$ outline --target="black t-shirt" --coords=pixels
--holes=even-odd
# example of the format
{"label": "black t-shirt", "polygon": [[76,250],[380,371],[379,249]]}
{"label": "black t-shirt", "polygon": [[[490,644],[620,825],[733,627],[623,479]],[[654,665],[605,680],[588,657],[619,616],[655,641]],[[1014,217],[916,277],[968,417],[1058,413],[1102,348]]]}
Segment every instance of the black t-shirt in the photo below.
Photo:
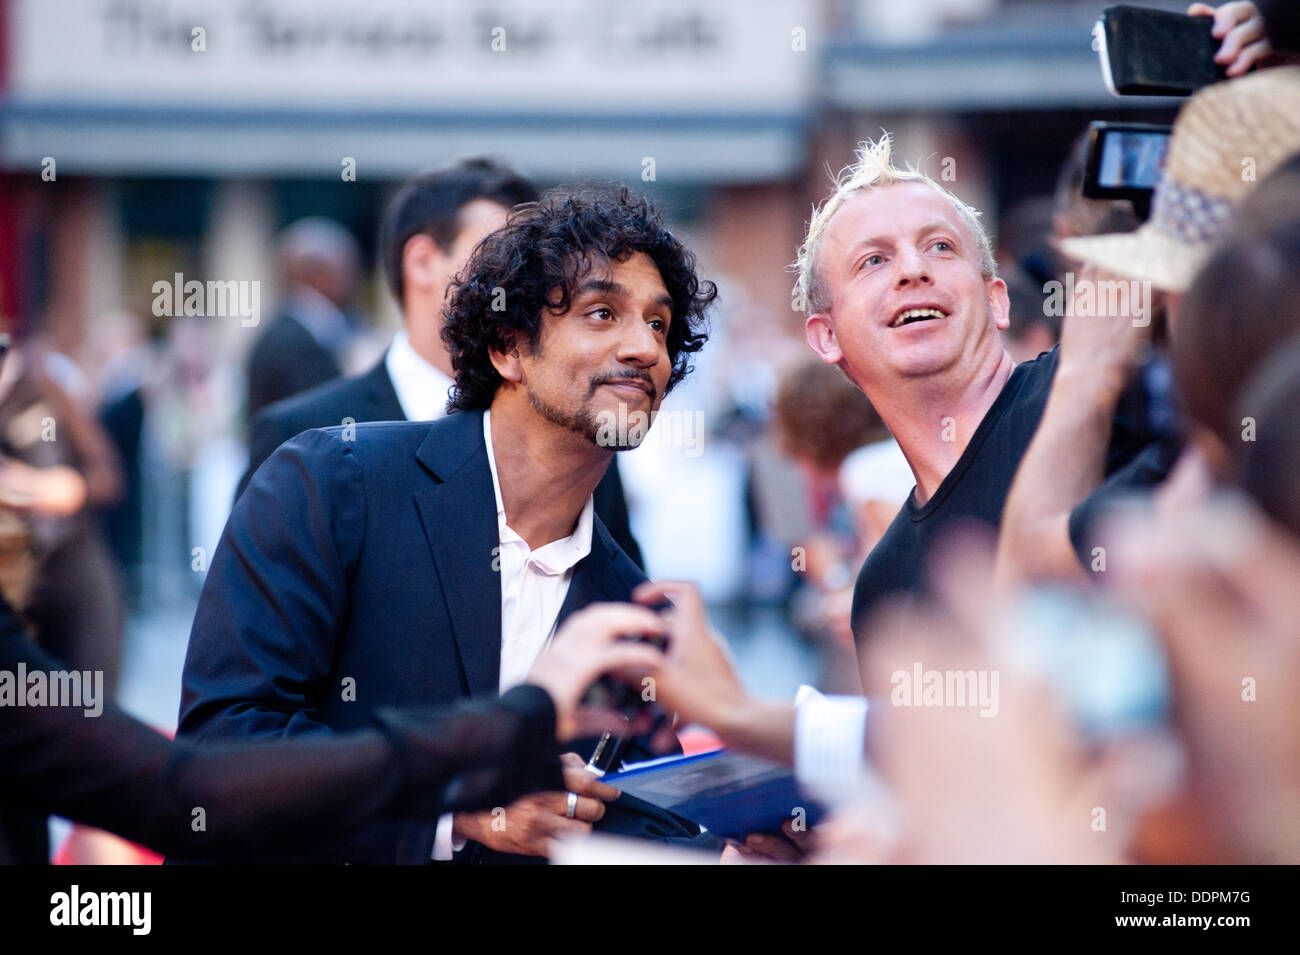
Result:
{"label": "black t-shirt", "polygon": [[[860,647],[864,641],[868,616],[882,598],[895,594],[923,594],[923,577],[931,548],[955,523],[976,521],[997,529],[1014,475],[1041,419],[1057,365],[1058,347],[1017,365],[959,459],[931,498],[922,506],[915,504],[915,490],[866,560],[856,580],[852,610],[853,629]],[[1158,484],[1167,472],[1173,458],[1151,452],[1156,437],[1148,428],[1141,387],[1127,389],[1119,402],[1108,450],[1105,483],[1071,515],[1071,537],[1081,561],[1087,566],[1087,527],[1110,499],[1125,492]],[[1142,467],[1133,466],[1142,454]]]}

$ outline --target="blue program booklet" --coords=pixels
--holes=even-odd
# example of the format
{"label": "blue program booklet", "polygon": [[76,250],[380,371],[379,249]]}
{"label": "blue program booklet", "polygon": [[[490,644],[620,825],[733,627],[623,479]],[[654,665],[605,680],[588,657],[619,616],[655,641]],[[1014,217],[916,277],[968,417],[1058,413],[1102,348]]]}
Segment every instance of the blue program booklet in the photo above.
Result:
{"label": "blue program booklet", "polygon": [[742,840],[748,833],[779,830],[784,821],[802,818],[809,828],[823,816],[823,808],[801,794],[791,769],[775,763],[722,749],[687,756],[672,756],[624,766],[619,772],[604,776],[602,782],[700,825],[718,836]]}

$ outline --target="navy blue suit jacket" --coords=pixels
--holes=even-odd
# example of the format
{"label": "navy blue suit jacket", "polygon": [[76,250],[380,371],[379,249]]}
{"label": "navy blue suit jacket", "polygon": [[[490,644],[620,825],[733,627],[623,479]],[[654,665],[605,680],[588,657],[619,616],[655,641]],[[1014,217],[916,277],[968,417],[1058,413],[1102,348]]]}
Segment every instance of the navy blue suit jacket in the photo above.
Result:
{"label": "navy blue suit jacket", "polygon": [[[286,440],[306,430],[339,425],[348,417],[355,422],[407,420],[387,370],[385,359],[380,359],[367,373],[354,377],[337,379],[277,402],[254,416],[250,424],[249,465],[238,486],[236,497],[242,494],[260,465]],[[645,567],[641,552],[631,530],[625,494],[616,459],[610,465],[593,494],[595,510],[616,542],[638,567]]]}
{"label": "navy blue suit jacket", "polygon": [[[208,572],[192,628],[185,666],[178,734],[207,741],[291,736],[360,728],[376,707],[449,703],[466,698],[496,697],[498,691],[501,627],[497,515],[480,413],[471,411],[432,422],[382,422],[307,431],[285,443],[260,468],[233,510]],[[590,554],[575,566],[559,619],[594,601],[625,600],[644,577],[614,542],[597,516]],[[428,825],[376,830],[346,847],[322,847],[322,860],[387,863],[428,862],[436,829]],[[668,815],[624,797],[611,804],[599,828],[673,841],[692,838],[697,830]],[[488,850],[478,847],[459,858],[486,862]]]}

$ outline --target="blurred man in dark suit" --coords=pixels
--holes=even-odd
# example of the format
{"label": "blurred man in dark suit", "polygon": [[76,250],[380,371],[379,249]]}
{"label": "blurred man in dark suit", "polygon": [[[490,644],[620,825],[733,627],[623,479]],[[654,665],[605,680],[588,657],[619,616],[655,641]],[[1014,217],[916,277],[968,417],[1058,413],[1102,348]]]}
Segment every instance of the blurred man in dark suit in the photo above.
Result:
{"label": "blurred man in dark suit", "polygon": [[[696,277],[694,257],[664,228],[655,208],[625,191],[617,194],[557,195],[520,209],[478,246],[448,306],[445,334],[456,375],[451,406],[460,412],[438,421],[361,423],[308,431],[285,443],[260,467],[234,509],[212,561],[192,630],[184,673],[179,734],[205,740],[280,737],[344,731],[361,725],[375,707],[493,697],[521,682],[555,630],[573,612],[594,602],[625,601],[644,578],[595,516],[592,494],[619,448],[635,446],[643,431],[611,436],[604,422],[653,413],[705,341],[705,314],[717,290]],[[552,833],[598,822],[606,830],[649,838],[692,841],[702,837],[696,827],[626,796],[606,805],[617,793],[581,768],[595,740],[566,755],[565,793],[535,793],[495,813],[446,816],[438,824],[376,832],[353,842],[341,857],[353,862],[501,861],[541,856]],[[645,740],[628,745],[634,759],[650,755]]]}
{"label": "blurred man in dark suit", "polygon": [[[282,442],[307,429],[370,421],[435,420],[447,414],[448,393],[453,383],[451,359],[442,340],[443,312],[449,287],[483,237],[504,225],[510,208],[539,198],[534,184],[507,167],[487,159],[469,159],[449,168],[416,177],[405,184],[389,204],[380,231],[380,257],[389,288],[402,309],[403,326],[382,359],[371,370],[357,377],[333,381],[265,409],[250,424],[250,463],[237,492],[241,495],[256,470]],[[631,532],[624,492],[616,464],[611,464],[595,493],[596,511],[617,543],[639,567],[643,565],[641,551]]]}
{"label": "blurred man in dark suit", "polygon": [[250,418],[272,403],[338,377],[341,373],[341,359],[353,336],[353,325],[346,312],[355,296],[360,273],[360,253],[356,241],[346,229],[329,219],[313,217],[296,221],[282,232],[279,242],[280,266],[286,289],[284,305],[252,348],[247,368],[248,389],[247,412]]}

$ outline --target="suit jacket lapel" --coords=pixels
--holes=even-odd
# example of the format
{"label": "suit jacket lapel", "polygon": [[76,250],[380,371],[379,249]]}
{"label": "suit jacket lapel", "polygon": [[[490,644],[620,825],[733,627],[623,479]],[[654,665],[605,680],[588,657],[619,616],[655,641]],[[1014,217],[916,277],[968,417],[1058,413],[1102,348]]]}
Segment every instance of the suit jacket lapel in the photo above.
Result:
{"label": "suit jacket lapel", "polygon": [[417,493],[415,500],[445,600],[467,688],[472,698],[497,696],[499,681],[501,625],[501,588],[497,547],[499,543],[495,499],[483,438],[481,412],[461,412],[433,423],[416,456],[439,482]]}
{"label": "suit jacket lapel", "polygon": [[398,421],[406,419],[387,368],[387,351],[384,356],[366,376],[367,385],[366,394],[372,408],[373,417],[369,419],[378,421],[391,420]]}
{"label": "suit jacket lapel", "polygon": [[596,516],[593,521],[592,546],[589,554],[575,566],[569,587],[557,618],[557,627],[563,624],[570,614],[594,602],[607,601],[625,601],[629,599],[631,589],[639,580],[630,583],[616,572],[614,560],[616,546],[600,518]]}

